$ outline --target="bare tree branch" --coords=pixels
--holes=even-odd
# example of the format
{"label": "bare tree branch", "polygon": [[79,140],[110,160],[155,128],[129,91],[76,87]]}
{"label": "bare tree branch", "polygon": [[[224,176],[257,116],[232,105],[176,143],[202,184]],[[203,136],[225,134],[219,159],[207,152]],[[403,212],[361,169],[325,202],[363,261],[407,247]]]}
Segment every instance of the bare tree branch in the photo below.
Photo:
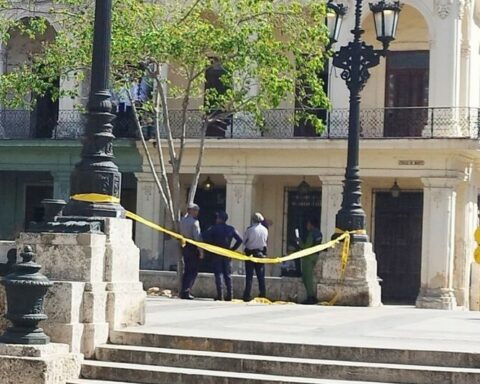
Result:
{"label": "bare tree branch", "polygon": [[[135,123],[141,139],[142,145],[144,149],[150,169],[158,189],[167,207],[171,207],[171,203],[166,195],[162,184],[158,177],[153,160],[147,145],[138,117],[138,112],[132,98],[130,91],[128,91],[128,96],[132,105],[133,114]],[[175,224],[175,220],[172,209],[169,209],[170,217]]]}

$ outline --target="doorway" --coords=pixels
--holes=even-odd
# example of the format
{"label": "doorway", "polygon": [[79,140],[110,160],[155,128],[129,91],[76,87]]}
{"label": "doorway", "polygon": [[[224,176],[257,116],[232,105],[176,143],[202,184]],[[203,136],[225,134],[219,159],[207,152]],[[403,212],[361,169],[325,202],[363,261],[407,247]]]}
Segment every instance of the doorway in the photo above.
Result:
{"label": "doorway", "polygon": [[387,54],[386,67],[385,112],[384,121],[384,137],[422,137],[423,128],[428,124],[428,103],[429,81],[429,51],[392,51]]}
{"label": "doorway", "polygon": [[[312,188],[307,192],[301,191],[297,188],[287,188],[285,191],[285,205],[286,211],[284,227],[285,251],[288,254],[296,250],[296,230],[298,230],[300,237],[304,237],[306,233],[306,221],[309,219],[318,219],[320,225],[321,211],[321,207],[322,193],[320,188]],[[282,264],[282,276],[301,276],[300,259]]]}
{"label": "doorway", "polygon": [[423,192],[403,192],[397,197],[393,197],[390,192],[375,192],[375,201],[374,245],[378,266],[378,275],[382,280],[382,302],[386,304],[414,304],[420,288],[421,272],[423,200]]}
{"label": "doorway", "polygon": [[[59,115],[59,99],[54,97],[53,90],[47,90],[45,94],[41,96],[33,96],[36,100],[34,109],[30,112],[30,131],[33,138],[53,138],[53,132],[57,124]],[[58,90],[60,86],[60,79],[58,78],[52,83],[52,87],[56,90]]]}
{"label": "doorway", "polygon": [[[320,135],[313,123],[309,120],[301,115],[306,110],[312,115],[320,119],[325,123],[327,122],[327,109],[318,108],[311,105],[310,100],[312,92],[309,86],[304,83],[304,78],[299,78],[296,83],[295,90],[295,109],[294,132],[293,130],[294,137],[315,137]],[[317,75],[322,82],[323,92],[328,96],[329,78],[329,63],[326,59],[323,69]],[[302,64],[297,62],[297,66]]]}
{"label": "doorway", "polygon": [[42,222],[44,214],[44,209],[41,203],[43,199],[49,199],[53,198],[53,185],[27,185],[25,189],[25,208],[24,227],[27,232],[31,222]]}
{"label": "doorway", "polygon": [[[215,220],[216,218],[215,213],[219,211],[225,211],[226,207],[226,188],[214,188],[210,190],[202,189],[198,189],[195,196],[195,203],[200,206],[199,219],[202,232],[204,232],[211,226],[215,224]],[[206,253],[205,258],[201,261],[200,270],[202,272],[213,272],[212,265],[212,255]]]}

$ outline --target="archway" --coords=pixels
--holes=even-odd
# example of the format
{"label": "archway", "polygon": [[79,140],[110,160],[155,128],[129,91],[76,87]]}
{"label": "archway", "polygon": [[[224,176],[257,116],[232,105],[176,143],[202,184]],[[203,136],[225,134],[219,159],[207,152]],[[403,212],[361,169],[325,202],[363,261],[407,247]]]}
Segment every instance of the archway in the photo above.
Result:
{"label": "archway", "polygon": [[[5,111],[5,117],[7,121],[5,126],[14,126],[15,129],[22,128],[22,132],[18,132],[24,137],[37,138],[51,138],[53,130],[58,120],[59,106],[58,99],[53,99],[54,89],[59,87],[59,78],[51,80],[53,89],[40,96],[33,94],[27,96],[28,100],[34,105],[31,111],[25,110]],[[33,38],[26,33],[21,26],[13,28],[9,31],[10,38],[6,44],[5,55],[5,64],[4,71],[7,73],[14,71],[21,65],[34,59],[35,55],[41,53],[46,43],[54,41],[56,34],[55,29],[46,21],[46,25],[43,33],[37,33]],[[36,19],[32,17],[26,17],[19,20],[26,28],[32,20]]]}

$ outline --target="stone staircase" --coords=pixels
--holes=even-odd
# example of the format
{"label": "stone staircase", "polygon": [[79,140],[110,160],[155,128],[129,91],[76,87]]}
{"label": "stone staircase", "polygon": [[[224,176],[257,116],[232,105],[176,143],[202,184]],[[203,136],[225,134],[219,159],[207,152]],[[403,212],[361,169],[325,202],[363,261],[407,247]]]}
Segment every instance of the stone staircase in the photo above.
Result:
{"label": "stone staircase", "polygon": [[219,339],[118,331],[111,335],[111,344],[96,348],[96,360],[88,360],[83,363],[80,379],[71,381],[67,384],[105,384],[122,383],[151,384],[238,384],[242,383],[257,384],[302,383],[333,384],[400,383],[419,384],[480,384],[480,354],[455,352],[350,347]]}

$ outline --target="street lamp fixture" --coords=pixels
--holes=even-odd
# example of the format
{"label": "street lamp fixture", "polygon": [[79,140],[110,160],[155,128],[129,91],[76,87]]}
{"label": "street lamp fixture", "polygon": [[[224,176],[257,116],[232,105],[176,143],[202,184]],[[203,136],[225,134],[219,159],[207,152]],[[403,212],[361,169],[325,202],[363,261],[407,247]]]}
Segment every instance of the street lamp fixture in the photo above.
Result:
{"label": "street lamp fixture", "polygon": [[328,29],[330,44],[331,45],[338,41],[338,39],[342,24],[344,15],[346,14],[347,8],[341,4],[337,4],[332,1],[329,1],[326,6],[327,6],[325,23]]}
{"label": "street lamp fixture", "polygon": [[[363,0],[356,0],[354,28],[351,32],[354,40],[342,47],[333,56],[333,66],[342,70],[341,77],[346,83],[350,93],[347,162],[345,175],[342,205],[336,217],[336,227],[341,231],[357,231],[352,236],[352,241],[367,242],[368,238],[365,231],[366,227],[366,216],[361,203],[361,182],[359,174],[360,107],[361,98],[360,94],[370,76],[369,69],[376,66],[380,63],[380,58],[386,56],[390,42],[394,40],[398,23],[398,18],[401,6],[398,1],[387,2],[383,0],[375,4],[371,4],[370,8],[374,15],[375,26],[377,33],[377,39],[383,43],[383,49],[378,50],[362,41],[362,35],[364,31],[361,27]],[[328,9],[337,9],[331,5]]]}
{"label": "street lamp fixture", "polygon": [[385,50],[388,49],[389,43],[395,39],[401,7],[400,2],[398,1],[388,3],[384,1],[374,4],[370,4],[370,9],[373,14],[376,33],[378,41],[382,42]]}
{"label": "street lamp fixture", "polygon": [[390,190],[391,195],[393,198],[397,198],[399,197],[401,192],[401,188],[399,186],[397,182],[397,180],[395,180],[393,185]]}
{"label": "street lamp fixture", "polygon": [[203,189],[208,192],[209,191],[210,191],[214,188],[214,184],[210,177],[207,177],[207,178],[202,184]]}
{"label": "street lamp fixture", "polygon": [[297,189],[300,194],[305,195],[309,193],[311,188],[310,184],[307,182],[306,182],[305,178],[304,178],[301,183],[297,186]]}

